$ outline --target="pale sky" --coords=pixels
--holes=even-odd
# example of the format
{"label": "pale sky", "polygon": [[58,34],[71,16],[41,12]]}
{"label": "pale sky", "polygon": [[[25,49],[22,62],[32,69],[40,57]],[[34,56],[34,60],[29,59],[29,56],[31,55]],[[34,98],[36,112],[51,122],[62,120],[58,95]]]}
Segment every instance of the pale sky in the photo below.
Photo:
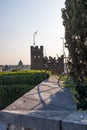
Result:
{"label": "pale sky", "polygon": [[48,56],[56,57],[57,53],[59,56],[64,53],[62,52],[63,48],[63,41],[60,37],[64,37],[64,28],[62,22],[61,13],[61,9],[62,7],[63,9],[65,0],[0,0],[0,65],[14,65],[18,64],[19,60],[21,59],[23,62],[23,64],[30,64],[30,46],[33,45],[33,35],[35,31],[39,31],[38,32],[35,36],[36,40],[36,45],[41,46],[39,45],[43,45],[44,47],[44,53],[47,57]]}

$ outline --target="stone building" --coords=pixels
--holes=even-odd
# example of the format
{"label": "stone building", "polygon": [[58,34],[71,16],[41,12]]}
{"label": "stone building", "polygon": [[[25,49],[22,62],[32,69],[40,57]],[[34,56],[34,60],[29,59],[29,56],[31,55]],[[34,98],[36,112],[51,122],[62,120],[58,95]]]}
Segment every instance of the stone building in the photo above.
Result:
{"label": "stone building", "polygon": [[63,55],[60,57],[57,58],[57,60],[55,56],[54,58],[50,56],[48,57],[44,56],[43,51],[43,46],[37,47],[39,46],[32,46],[30,47],[31,51],[31,69],[38,69],[36,70],[40,69],[39,70],[45,69],[43,70],[49,70],[53,72],[54,73],[59,73],[59,74],[64,72],[64,59]]}
{"label": "stone building", "polygon": [[39,49],[38,46],[33,47],[35,46],[31,46],[31,69],[43,69],[43,46],[39,46],[41,47]]}
{"label": "stone building", "polygon": [[23,60],[20,60],[17,65],[0,65],[0,71],[11,71],[24,70],[30,70],[30,65],[24,65],[22,61]]}

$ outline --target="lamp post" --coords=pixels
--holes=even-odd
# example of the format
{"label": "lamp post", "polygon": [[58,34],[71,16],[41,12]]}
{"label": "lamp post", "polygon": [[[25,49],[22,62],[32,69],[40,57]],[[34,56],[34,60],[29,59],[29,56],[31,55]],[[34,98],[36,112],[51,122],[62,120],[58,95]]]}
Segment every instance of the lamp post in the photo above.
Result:
{"label": "lamp post", "polygon": [[65,57],[66,58],[65,56],[64,47],[64,39],[66,38],[62,37],[61,38],[63,41],[63,51],[64,63],[64,73],[65,75],[66,65],[65,61],[66,63],[65,59],[66,61]]}
{"label": "lamp post", "polygon": [[35,33],[34,31],[33,38],[33,44],[35,47],[35,35],[36,35],[38,31],[36,31]]}
{"label": "lamp post", "polygon": [[66,57],[67,59],[66,55],[65,50],[64,46],[65,48],[64,43],[64,39],[66,38],[62,37],[61,38],[63,41],[63,49],[64,61],[64,73],[67,74],[68,72],[67,64]]}
{"label": "lamp post", "polygon": [[64,39],[66,38],[62,37],[61,38],[63,41],[63,56],[65,54],[64,49]]}

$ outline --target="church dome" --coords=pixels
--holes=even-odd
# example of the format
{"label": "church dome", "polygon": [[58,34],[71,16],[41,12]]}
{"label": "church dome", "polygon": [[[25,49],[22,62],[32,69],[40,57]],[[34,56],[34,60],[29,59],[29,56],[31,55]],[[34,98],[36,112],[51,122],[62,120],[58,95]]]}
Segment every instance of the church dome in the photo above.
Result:
{"label": "church dome", "polygon": [[23,66],[23,63],[21,59],[18,63],[18,66]]}

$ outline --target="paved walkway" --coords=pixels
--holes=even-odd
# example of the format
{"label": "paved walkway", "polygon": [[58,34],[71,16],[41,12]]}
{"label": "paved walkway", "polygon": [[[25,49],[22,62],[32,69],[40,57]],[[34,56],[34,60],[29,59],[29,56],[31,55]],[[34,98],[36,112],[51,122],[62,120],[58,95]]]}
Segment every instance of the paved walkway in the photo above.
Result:
{"label": "paved walkway", "polygon": [[38,85],[33,89],[21,97],[5,109],[8,110],[29,110],[27,111],[32,110],[65,110],[72,111],[77,110],[77,108],[75,102],[73,100],[73,96],[70,90],[71,89],[66,88],[62,88],[58,86],[57,81],[58,80],[54,77],[52,76],[46,81],[45,81]]}

